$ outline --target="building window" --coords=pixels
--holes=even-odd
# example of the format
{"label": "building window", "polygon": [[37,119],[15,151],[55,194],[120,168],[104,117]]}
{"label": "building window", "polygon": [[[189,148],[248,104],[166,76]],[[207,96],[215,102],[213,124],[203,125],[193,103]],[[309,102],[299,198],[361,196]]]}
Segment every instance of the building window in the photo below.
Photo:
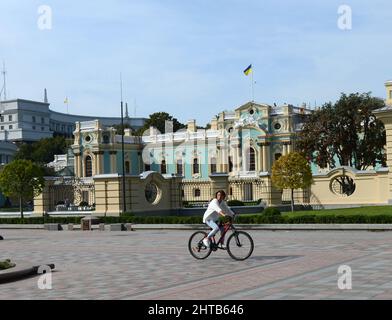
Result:
{"label": "building window", "polygon": [[128,175],[130,172],[130,162],[129,161],[125,161],[125,171]]}
{"label": "building window", "polygon": [[4,122],[4,116],[0,116],[0,122]]}
{"label": "building window", "polygon": [[199,188],[195,188],[197,189],[194,189],[194,197],[200,197],[201,196],[201,192]]}
{"label": "building window", "polygon": [[193,174],[198,174],[199,172],[199,163],[198,158],[194,158],[193,161]]}
{"label": "building window", "polygon": [[92,175],[92,161],[91,156],[87,156],[85,159],[85,177],[91,177]]}
{"label": "building window", "polygon": [[46,129],[43,127],[41,127],[41,131],[44,131]]}
{"label": "building window", "polygon": [[182,175],[183,173],[183,166],[182,161],[183,160],[179,159],[177,161],[176,168],[177,166],[176,170],[177,168],[177,174]]}
{"label": "building window", "polygon": [[255,151],[251,146],[247,151],[247,159],[248,171],[254,171],[256,170],[255,161]]}
{"label": "building window", "polygon": [[160,167],[161,170],[161,174],[166,174],[167,172],[166,164],[166,160],[164,159],[162,159]]}
{"label": "building window", "polygon": [[252,183],[245,183],[243,187],[244,187],[244,200],[247,201],[252,201],[253,199],[253,187]]}
{"label": "building window", "polygon": [[12,121],[12,115],[9,115],[9,121]]}
{"label": "building window", "polygon": [[36,121],[36,117],[34,116],[32,116],[32,122],[35,123]]}
{"label": "building window", "polygon": [[45,122],[45,120],[42,116],[41,118],[41,123],[44,124]]}
{"label": "building window", "polygon": [[13,129],[13,125],[9,125],[9,129],[12,130]]}
{"label": "building window", "polygon": [[36,130],[36,126],[32,126],[32,129],[35,130]]}
{"label": "building window", "polygon": [[233,189],[231,186],[229,189],[229,195],[232,196],[233,194]]}
{"label": "building window", "polygon": [[145,164],[145,171],[150,171],[151,169],[151,165],[149,164]]}
{"label": "building window", "polygon": [[104,144],[108,144],[109,142],[109,137],[106,133],[104,136],[103,134],[103,142]]}
{"label": "building window", "polygon": [[228,162],[229,168],[228,167],[229,171],[229,172],[233,172],[233,157],[231,156],[230,155],[228,161],[229,163]]}
{"label": "building window", "polygon": [[4,126],[1,126],[0,129],[3,130],[4,130]]}
{"label": "building window", "polygon": [[275,160],[277,160],[283,155],[281,153],[275,153]]}
{"label": "building window", "polygon": [[216,158],[214,157],[211,158],[210,168],[210,172],[212,173],[216,173],[217,171]]}

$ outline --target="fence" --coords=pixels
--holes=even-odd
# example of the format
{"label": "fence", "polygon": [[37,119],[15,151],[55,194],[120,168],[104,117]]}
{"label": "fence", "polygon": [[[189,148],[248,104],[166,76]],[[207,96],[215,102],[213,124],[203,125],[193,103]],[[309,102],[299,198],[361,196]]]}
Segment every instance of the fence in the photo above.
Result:
{"label": "fence", "polygon": [[57,178],[49,187],[49,211],[66,211],[70,210],[74,211],[85,210],[93,210],[95,205],[95,187],[93,179],[77,178],[64,178]]}

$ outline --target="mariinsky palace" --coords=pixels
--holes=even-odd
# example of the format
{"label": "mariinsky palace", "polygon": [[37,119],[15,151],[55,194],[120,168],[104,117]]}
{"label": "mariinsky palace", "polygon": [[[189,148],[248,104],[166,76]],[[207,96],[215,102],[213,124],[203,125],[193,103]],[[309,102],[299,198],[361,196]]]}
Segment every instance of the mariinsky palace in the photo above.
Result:
{"label": "mariinsky palace", "polygon": [[[131,129],[125,129],[123,138],[113,127],[104,126],[99,120],[76,122],[72,152],[74,159],[74,174],[80,180],[89,181],[93,188],[82,189],[80,197],[75,197],[74,202],[85,201],[94,205],[97,214],[120,214],[123,210],[124,194],[127,211],[160,210],[174,210],[188,203],[206,203],[215,191],[222,188],[226,190],[229,198],[249,202],[262,202],[266,205],[283,205],[288,199],[284,191],[276,190],[271,183],[271,167],[278,158],[296,149],[296,134],[300,131],[306,115],[312,112],[306,105],[298,107],[288,104],[277,106],[252,102],[248,102],[230,111],[224,111],[212,119],[207,129],[198,129],[194,120],[188,121],[186,128],[177,132],[171,132],[169,123],[166,132],[161,133],[152,127],[141,136],[133,135]],[[349,167],[341,167],[330,170],[321,171],[312,165],[314,183],[309,190],[295,190],[296,203],[322,207],[331,206],[377,204],[388,204],[392,199],[392,175],[387,168],[359,171]],[[375,114],[384,122],[388,135],[392,118],[392,82],[386,82],[387,94],[386,107]],[[55,186],[48,182],[47,192],[35,201],[36,212],[49,211],[55,202]],[[335,181],[342,176],[348,176],[353,182],[354,188],[349,194]],[[388,165],[392,168],[392,141],[387,140]],[[122,186],[123,157],[124,155],[125,193]],[[124,141],[124,154],[122,150],[122,137]]]}

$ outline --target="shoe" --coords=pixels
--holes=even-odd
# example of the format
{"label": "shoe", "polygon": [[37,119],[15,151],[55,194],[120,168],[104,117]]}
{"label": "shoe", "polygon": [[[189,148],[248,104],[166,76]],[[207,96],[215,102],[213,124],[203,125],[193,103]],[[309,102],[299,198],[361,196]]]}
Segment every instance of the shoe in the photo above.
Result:
{"label": "shoe", "polygon": [[208,249],[210,246],[210,242],[208,238],[204,238],[206,239],[203,239],[203,243]]}

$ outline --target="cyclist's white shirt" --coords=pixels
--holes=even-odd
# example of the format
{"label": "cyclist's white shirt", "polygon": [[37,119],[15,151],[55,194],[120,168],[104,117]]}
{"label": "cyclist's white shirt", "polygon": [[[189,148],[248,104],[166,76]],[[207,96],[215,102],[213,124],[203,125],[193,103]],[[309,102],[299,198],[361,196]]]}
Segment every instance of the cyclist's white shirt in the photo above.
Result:
{"label": "cyclist's white shirt", "polygon": [[228,207],[227,203],[223,200],[220,204],[216,198],[210,202],[206,211],[204,214],[203,218],[203,222],[204,224],[207,220],[211,220],[216,221],[219,219],[219,212],[223,211],[224,213],[229,215],[234,216],[234,212]]}

